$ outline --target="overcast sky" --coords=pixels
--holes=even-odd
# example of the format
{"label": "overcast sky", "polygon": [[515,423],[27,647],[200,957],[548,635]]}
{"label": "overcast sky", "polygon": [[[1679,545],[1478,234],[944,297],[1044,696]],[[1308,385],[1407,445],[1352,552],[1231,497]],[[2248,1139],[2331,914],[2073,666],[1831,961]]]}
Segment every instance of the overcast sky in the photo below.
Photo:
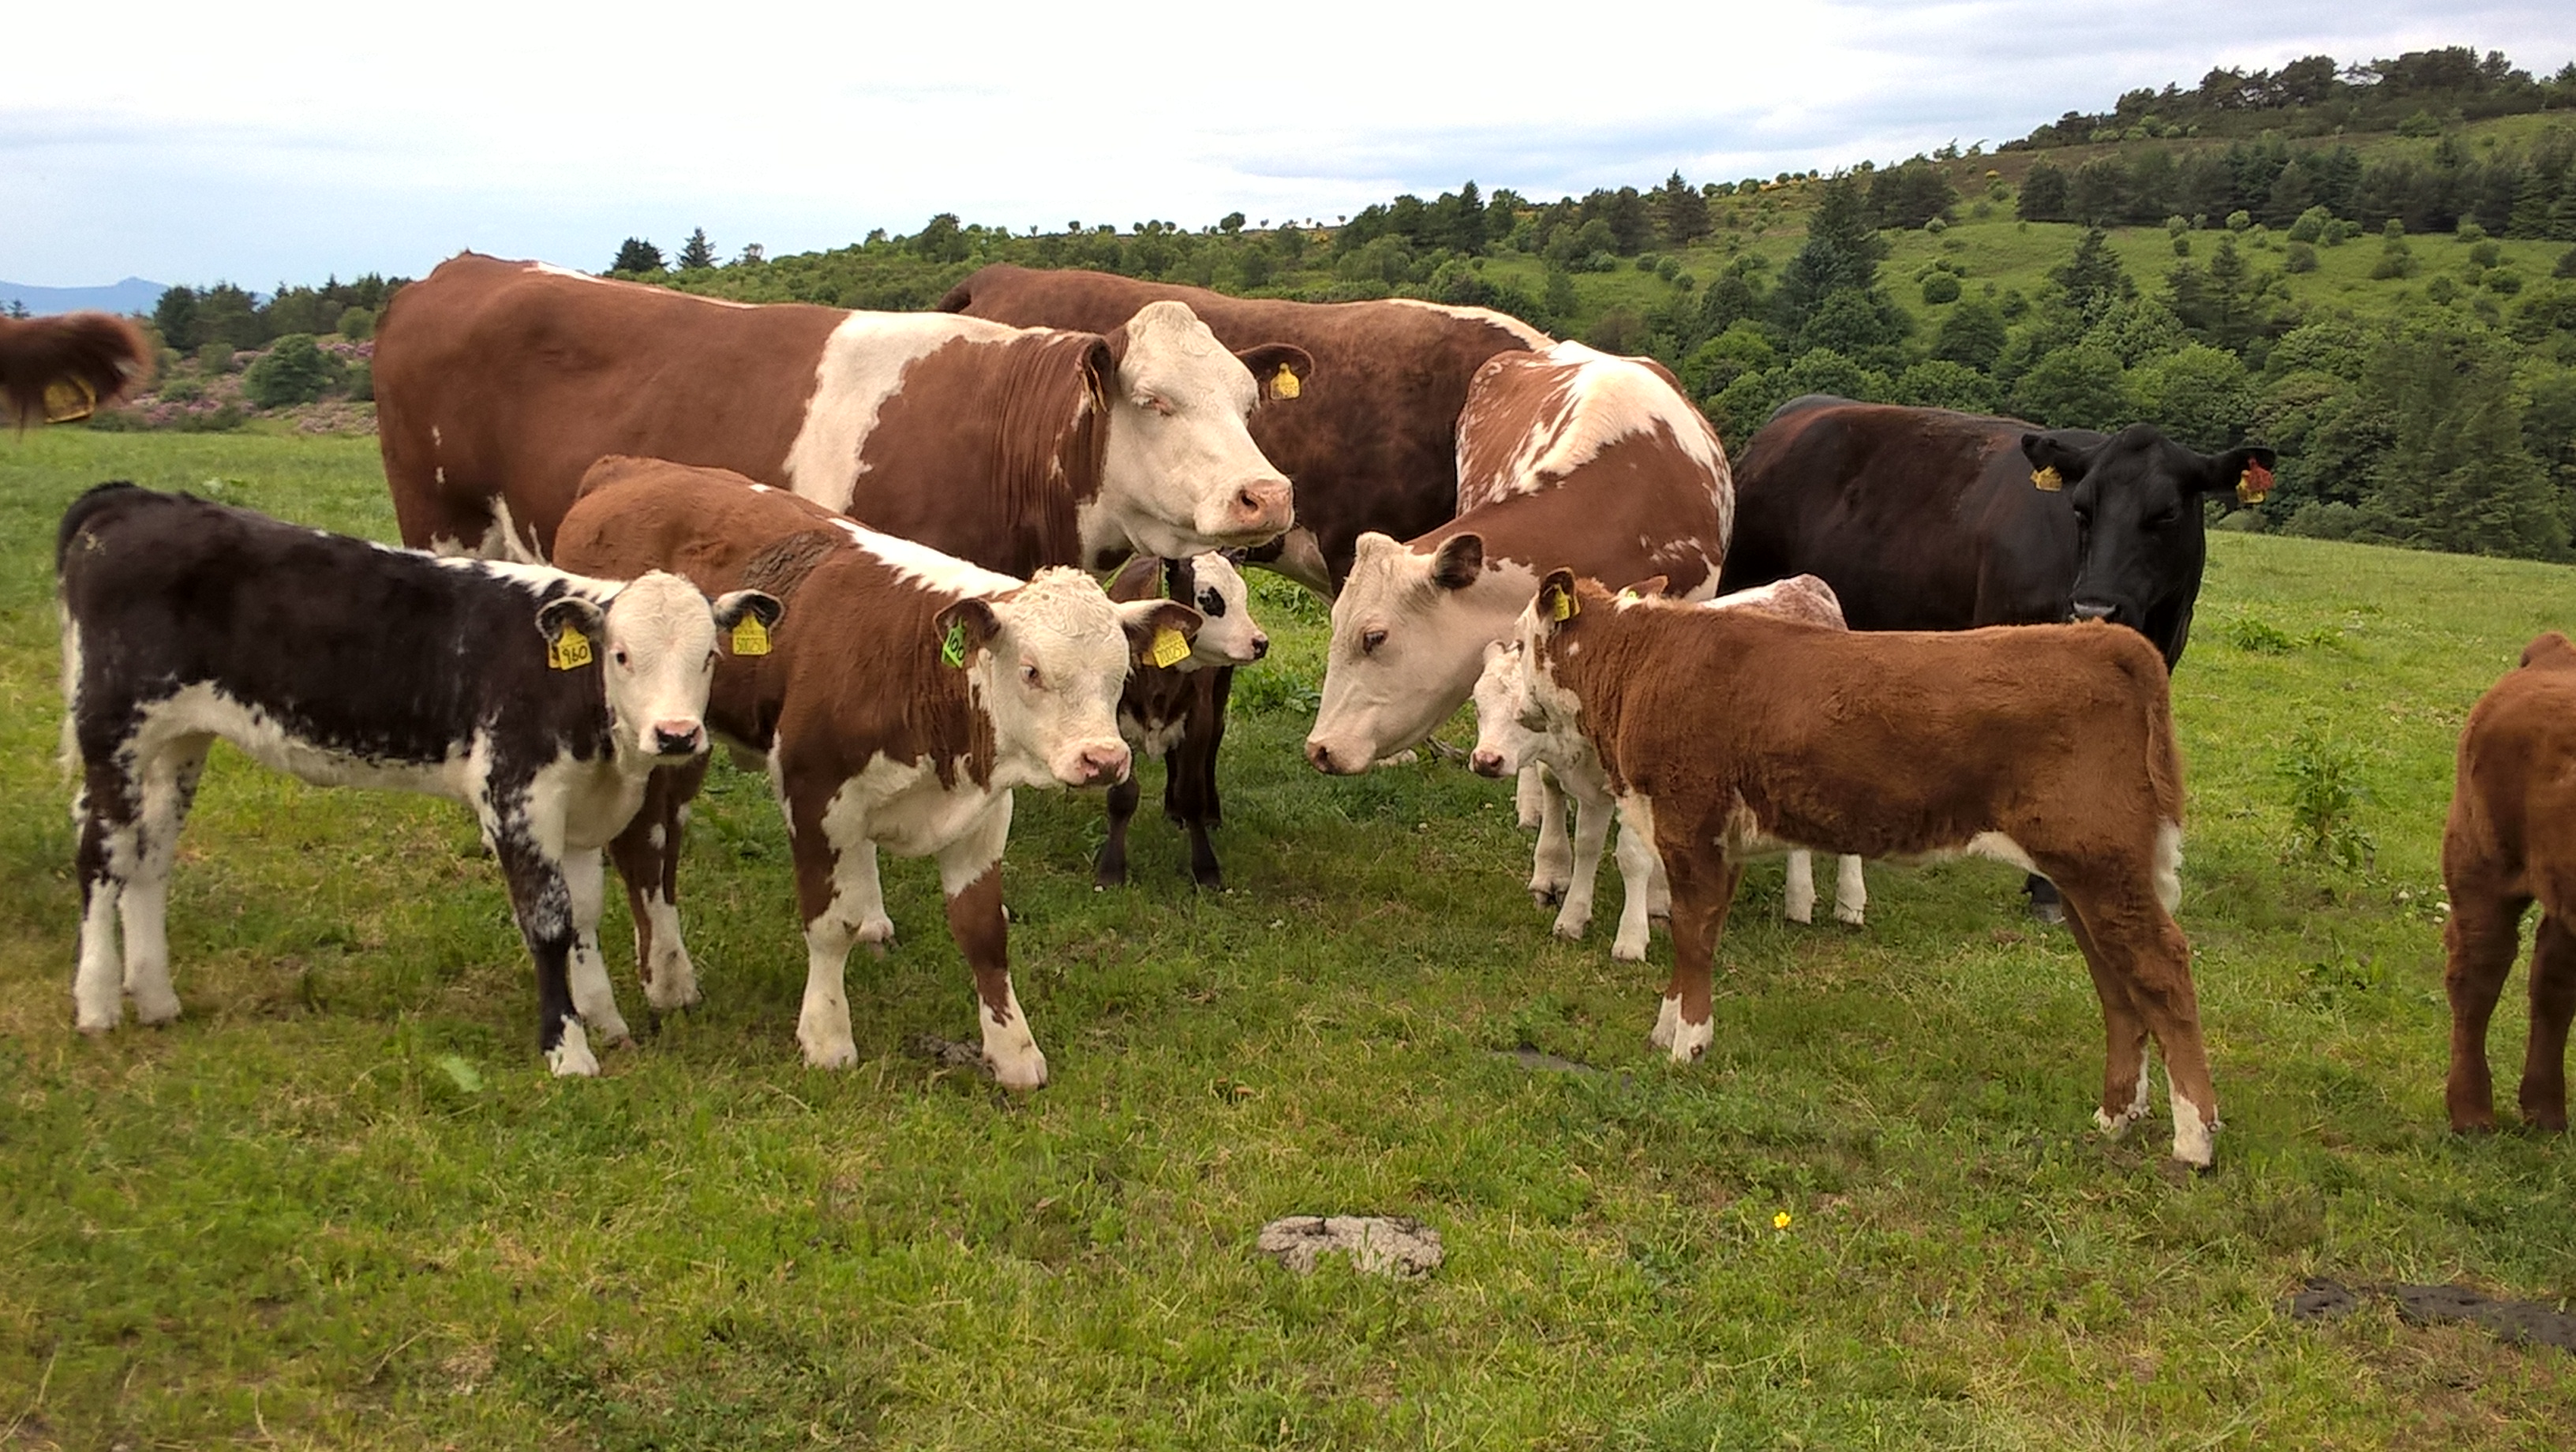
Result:
{"label": "overcast sky", "polygon": [[1545,200],[1601,185],[1652,184],[1676,168],[1696,182],[1901,157],[1948,142],[2003,141],[2071,109],[2104,110],[2123,89],[2195,80],[2214,63],[2265,68],[2320,51],[2347,63],[2452,42],[2499,50],[2544,75],[2576,57],[2576,4],[2331,0],[1900,3],[1434,5],[1297,0],[1169,6],[984,3],[557,6],[546,2],[25,6],[0,29],[0,278],[37,285],[233,280],[255,288],[374,271],[415,276],[464,247],[599,270],[628,234],[672,248],[700,225],[727,257],[756,241],[774,254],[843,245],[878,227],[909,233],[938,210],[1017,229],[1162,218],[1196,228],[1238,208],[1255,220],[1338,215],[1406,189],[1429,195],[1469,178]]}

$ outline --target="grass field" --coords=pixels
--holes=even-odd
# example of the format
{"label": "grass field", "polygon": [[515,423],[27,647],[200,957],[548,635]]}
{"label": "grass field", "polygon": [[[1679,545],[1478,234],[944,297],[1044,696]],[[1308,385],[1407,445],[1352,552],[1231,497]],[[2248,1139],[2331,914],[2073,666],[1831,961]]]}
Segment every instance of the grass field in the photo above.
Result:
{"label": "grass field", "polygon": [[[2102,1046],[2096,1001],[2069,940],[2019,917],[2015,873],[1988,863],[1873,869],[1866,929],[1781,925],[1777,866],[1756,868],[1722,953],[1716,1048],[1676,1070],[1645,1044],[1669,948],[1643,968],[1608,961],[1614,885],[1589,943],[1559,944],[1520,889],[1529,859],[1505,790],[1444,761],[1330,782],[1298,760],[1322,649],[1322,611],[1274,583],[1259,587],[1277,651],[1238,684],[1221,851],[1233,890],[1194,896],[1176,830],[1140,819],[1131,890],[1090,891],[1097,799],[1023,794],[1008,872],[1018,984],[1055,1082],[1019,1102],[920,1053],[921,1036],[972,1039],[972,1000],[925,862],[887,866],[898,948],[850,973],[861,1066],[832,1076],[803,1069],[792,1037],[803,969],[782,830],[762,782],[720,764],[691,836],[685,896],[709,1001],[653,1024],[632,981],[622,900],[604,933],[640,1040],[593,1082],[549,1081],[534,1051],[531,973],[463,810],[418,799],[305,790],[218,750],[172,891],[179,1024],[89,1040],[69,1028],[74,925],[48,550],[58,510],[88,482],[122,476],[384,537],[391,527],[371,439],[105,435],[57,428],[0,444],[0,1446],[913,1447],[2564,1446],[2576,1359],[2465,1328],[2403,1325],[2380,1300],[2334,1323],[2292,1322],[2278,1307],[2305,1279],[2447,1281],[2563,1303],[2576,1289],[2576,1144],[2514,1133],[2463,1141],[2444,1132],[2437,844],[2458,723],[2535,631],[2576,627],[2576,570],[2221,534],[2176,699],[2194,792],[2183,901],[2225,1117],[2215,1175],[2170,1174],[2163,1116],[2114,1144],[2089,1127]],[[1447,1238],[1448,1263],[1422,1283],[1285,1273],[1252,1250],[1273,1216],[1344,1211],[1418,1215]],[[2285,864],[2284,743],[2307,727],[2359,754],[2375,863],[2356,873]],[[2518,975],[2493,1044],[2509,1082],[2524,1037]],[[1506,1055],[1526,1045],[1602,1072],[1533,1072]]]}

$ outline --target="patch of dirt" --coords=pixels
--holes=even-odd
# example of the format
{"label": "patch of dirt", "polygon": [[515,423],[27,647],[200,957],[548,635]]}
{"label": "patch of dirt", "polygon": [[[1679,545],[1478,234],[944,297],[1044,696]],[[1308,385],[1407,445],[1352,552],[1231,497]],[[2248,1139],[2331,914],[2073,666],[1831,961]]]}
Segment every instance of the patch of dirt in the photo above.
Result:
{"label": "patch of dirt", "polygon": [[1494,1057],[1516,1063],[1522,1068],[1534,1071],[1554,1072],[1593,1077],[1603,1076],[1606,1071],[1590,1065],[1528,1047],[1522,1047],[1507,1051],[1493,1051]]}
{"label": "patch of dirt", "polygon": [[1311,1274],[1320,1255],[1347,1252],[1358,1271],[1404,1279],[1425,1277],[1441,1264],[1445,1255],[1439,1233],[1411,1217],[1348,1216],[1290,1216],[1269,1223],[1259,1232],[1258,1249],[1298,1274]]}
{"label": "patch of dirt", "polygon": [[2544,1344],[2576,1352],[2576,1316],[2539,1302],[2505,1300],[2489,1297],[2459,1285],[2392,1285],[2360,1288],[2358,1292],[2326,1279],[2314,1278],[2284,1305],[2288,1315],[2299,1320],[2333,1320],[2359,1307],[2361,1295],[2385,1296],[2395,1303],[2401,1318],[2411,1325],[2423,1326],[2449,1322],[2465,1322],[2480,1325],[2511,1345]]}

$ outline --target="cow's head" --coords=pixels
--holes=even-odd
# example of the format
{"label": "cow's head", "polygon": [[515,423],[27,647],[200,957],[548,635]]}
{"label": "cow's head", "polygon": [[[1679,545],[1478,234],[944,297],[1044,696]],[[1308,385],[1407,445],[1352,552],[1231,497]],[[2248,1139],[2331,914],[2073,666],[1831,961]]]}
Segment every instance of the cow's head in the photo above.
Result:
{"label": "cow's head", "polygon": [[968,673],[976,702],[989,721],[996,749],[995,786],[1054,782],[1076,787],[1112,784],[1127,777],[1131,759],[1117,728],[1116,709],[1131,661],[1150,658],[1167,631],[1176,634],[1185,648],[1197,634],[1201,617],[1187,605],[1160,599],[1114,604],[1091,577],[1074,568],[1043,569],[1023,587],[992,598],[965,597],[944,608],[932,622],[948,660]]}
{"label": "cow's head", "polygon": [[1578,579],[1570,569],[1557,568],[1542,579],[1511,627],[1513,690],[1519,726],[1536,735],[1579,731],[1580,699],[1557,678],[1556,662],[1577,652],[1586,626],[1585,612],[1625,608],[1642,597],[1612,599],[1595,583]]}
{"label": "cow's head", "polygon": [[612,734],[621,760],[648,763],[683,760],[705,752],[709,745],[703,719],[722,634],[739,644],[734,627],[754,619],[761,637],[780,620],[784,609],[777,598],[756,590],[734,590],[711,603],[693,584],[675,575],[655,570],[600,597],[574,590],[549,600],[537,611],[535,624],[546,644],[550,666],[571,671],[595,665],[600,673]]}
{"label": "cow's head", "polygon": [[1528,587],[1530,573],[1516,565],[1487,561],[1482,536],[1468,531],[1421,549],[1371,531],[1358,537],[1352,571],[1333,606],[1331,635],[1319,718],[1307,741],[1308,759],[1321,772],[1348,776],[1421,740],[1467,700],[1481,668],[1483,646],[1506,635],[1512,612]]}
{"label": "cow's head", "polygon": [[1178,669],[1247,665],[1266,656],[1270,640],[1249,612],[1249,588],[1238,567],[1240,553],[1211,551],[1185,560],[1164,560],[1162,566],[1165,598],[1193,606],[1203,619],[1190,656]]}
{"label": "cow's head", "polygon": [[1116,374],[1106,385],[1107,426],[1101,500],[1139,552],[1179,559],[1216,549],[1257,545],[1283,534],[1294,522],[1290,482],[1254,445],[1245,423],[1254,407],[1266,398],[1294,399],[1313,364],[1305,350],[1280,343],[1230,353],[1185,304],[1167,300],[1148,304],[1111,338]]}
{"label": "cow's head", "polygon": [[2206,456],[2175,443],[2150,424],[2135,424],[2096,444],[2087,435],[2025,433],[2021,443],[2038,487],[2063,489],[2079,529],[2078,565],[2071,596],[2071,617],[2124,624],[2148,636],[2172,660],[2178,658],[2206,555],[2201,502],[2206,495],[2244,490],[2255,496],[2267,487],[2275,455],[2269,448],[2249,447]]}
{"label": "cow's head", "polygon": [[1527,763],[1538,742],[1538,735],[1523,724],[1523,648],[1518,640],[1489,642],[1483,653],[1483,669],[1471,692],[1477,718],[1478,736],[1470,757],[1471,770],[1490,779],[1516,775]]}

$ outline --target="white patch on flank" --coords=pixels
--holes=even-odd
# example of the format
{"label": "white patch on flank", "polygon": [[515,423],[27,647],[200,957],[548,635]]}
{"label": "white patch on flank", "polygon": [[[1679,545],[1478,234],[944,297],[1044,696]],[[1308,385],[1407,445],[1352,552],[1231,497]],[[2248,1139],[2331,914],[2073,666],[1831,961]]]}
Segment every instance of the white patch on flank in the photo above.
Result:
{"label": "white patch on flank", "polygon": [[2214,1156],[2214,1133],[2219,1125],[2205,1117],[2203,1111],[2184,1095],[2178,1085],[2171,1088],[2170,1101],[2175,1123],[2172,1157],[2196,1168],[2206,1169],[2212,1164]]}
{"label": "white patch on flank", "polygon": [[578,1019],[566,1019],[562,1026],[562,1036],[557,1047],[546,1054],[550,1070],[556,1077],[587,1077],[598,1075],[599,1065],[588,1045],[582,1024]]}
{"label": "white patch on flank", "polygon": [[443,486],[447,482],[443,465],[434,466],[434,483]]}
{"label": "white patch on flank", "polygon": [[1962,855],[1979,856],[2006,863],[2029,873],[2037,873],[2038,869],[2026,850],[2009,835],[1998,831],[1989,831],[1978,834],[1957,851]]}
{"label": "white patch on flank", "polygon": [[440,446],[443,442],[443,436],[440,427],[434,424],[430,428],[430,438],[434,448]]}
{"label": "white patch on flank", "polygon": [[1483,323],[1511,334],[1523,347],[1533,351],[1546,351],[1555,341],[1518,318],[1498,311],[1479,307],[1448,305],[1415,299],[1393,298],[1382,300],[1387,304],[1421,309],[1438,313],[1464,321]]}
{"label": "white patch on flank", "polygon": [[835,510],[846,510],[861,470],[860,455],[884,405],[900,388],[905,371],[915,362],[956,339],[1001,343],[1020,331],[998,323],[948,314],[853,312],[833,330],[823,345],[802,423],[784,461],[784,471],[795,493]]}
{"label": "white patch on flank", "polygon": [[2178,823],[2168,821],[2159,824],[2156,843],[2155,878],[2157,897],[2169,914],[2177,911],[2181,897],[2180,873],[2182,830]]}

